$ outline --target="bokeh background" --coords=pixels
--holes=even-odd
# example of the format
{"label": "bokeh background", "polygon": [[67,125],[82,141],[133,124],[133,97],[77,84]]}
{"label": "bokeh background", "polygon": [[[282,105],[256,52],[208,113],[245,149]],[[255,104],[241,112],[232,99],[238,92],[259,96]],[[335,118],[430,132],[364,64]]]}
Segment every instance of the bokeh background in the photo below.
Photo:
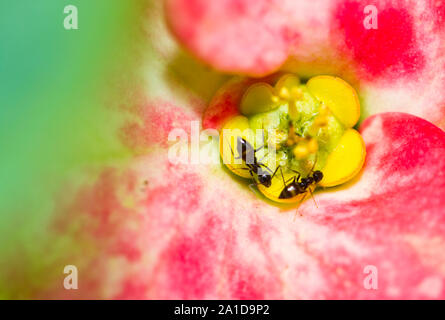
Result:
{"label": "bokeh background", "polygon": [[[116,172],[125,171],[134,157],[147,152],[147,145],[126,136],[127,129],[135,128],[142,136],[156,133],[137,130],[139,125],[150,115],[141,115],[141,107],[151,96],[158,97],[167,94],[179,101],[208,102],[228,76],[214,71],[194,59],[178,45],[169,32],[163,15],[163,0],[101,0],[39,1],[25,0],[15,2],[1,2],[0,7],[0,293],[0,299],[25,299],[48,298],[62,299],[133,298],[143,296],[143,289],[137,283],[120,286],[114,285],[132,272],[122,267],[122,257],[130,262],[136,254],[132,248],[124,221],[134,206],[131,199],[118,199],[112,185],[131,185],[126,177],[116,176]],[[64,266],[75,264],[79,272],[79,290],[68,290],[63,289]],[[78,30],[66,30],[63,23],[66,16],[63,9],[68,5],[75,5],[78,10]]]}
{"label": "bokeh background", "polygon": [[[130,153],[119,137],[119,129],[126,117],[123,107],[130,105],[133,99],[132,89],[139,81],[136,70],[143,44],[143,31],[141,23],[148,1],[95,0],[43,1],[24,0],[20,1],[2,1],[0,5],[0,235],[0,298],[31,298],[57,296],[52,290],[63,278],[63,262],[71,256],[81,253],[87,261],[89,254],[94,254],[94,243],[74,241],[67,230],[60,232],[54,224],[59,219],[64,219],[64,211],[57,208],[56,199],[68,199],[72,190],[79,184],[95,179],[96,174],[111,162],[115,165],[124,164]],[[65,30],[63,24],[65,16],[64,7],[70,4],[78,7],[79,30]],[[69,229],[75,228],[76,221],[73,217]]]}

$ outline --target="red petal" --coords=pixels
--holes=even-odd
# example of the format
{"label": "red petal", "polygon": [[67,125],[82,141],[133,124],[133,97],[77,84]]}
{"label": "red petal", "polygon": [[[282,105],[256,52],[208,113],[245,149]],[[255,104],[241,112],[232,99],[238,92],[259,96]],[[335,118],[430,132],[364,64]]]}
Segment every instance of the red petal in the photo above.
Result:
{"label": "red petal", "polygon": [[365,4],[352,1],[347,1],[338,7],[333,18],[333,24],[332,37],[336,37],[335,33],[339,34],[338,44],[340,49],[351,55],[356,63],[361,69],[362,76],[370,79],[384,75],[389,76],[396,76],[402,71],[406,74],[415,74],[422,70],[425,64],[425,58],[415,34],[415,30],[414,17],[407,8],[401,7],[391,7],[384,4],[378,4],[376,7],[377,11],[378,23],[377,29],[366,29],[363,25]]}
{"label": "red petal", "polygon": [[225,122],[239,113],[239,104],[244,93],[250,85],[254,83],[252,79],[236,77],[230,80],[219,89],[214,96],[205,111],[203,117],[203,128],[220,129]]}
{"label": "red petal", "polygon": [[269,83],[273,83],[280,77],[281,73],[277,73],[266,77],[258,78],[234,77],[228,81],[216,92],[205,111],[203,117],[203,128],[207,129],[210,128],[219,130],[226,121],[236,115],[240,114],[239,107],[243,95],[250,85],[254,84],[255,82],[262,81]]}

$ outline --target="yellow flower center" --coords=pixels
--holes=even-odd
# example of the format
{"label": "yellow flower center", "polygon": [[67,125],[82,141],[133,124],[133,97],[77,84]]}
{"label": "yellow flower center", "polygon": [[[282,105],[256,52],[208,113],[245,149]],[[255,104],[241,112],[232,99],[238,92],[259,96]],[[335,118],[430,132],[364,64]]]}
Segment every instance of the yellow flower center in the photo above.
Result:
{"label": "yellow flower center", "polygon": [[362,168],[366,152],[364,143],[359,133],[352,127],[358,122],[360,115],[360,106],[356,92],[351,86],[340,78],[329,76],[317,76],[310,79],[306,84],[302,84],[296,75],[286,74],[273,84],[262,82],[256,83],[247,89],[240,103],[240,115],[232,118],[224,125],[220,137],[220,151],[224,164],[237,175],[254,180],[261,192],[268,198],[278,202],[298,202],[317,186],[331,187],[344,183],[354,177]]}

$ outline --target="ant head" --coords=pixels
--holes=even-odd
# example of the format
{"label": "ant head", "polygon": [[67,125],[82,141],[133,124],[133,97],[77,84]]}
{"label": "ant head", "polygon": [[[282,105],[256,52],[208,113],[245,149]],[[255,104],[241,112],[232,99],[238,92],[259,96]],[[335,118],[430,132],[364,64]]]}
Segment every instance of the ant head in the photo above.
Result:
{"label": "ant head", "polygon": [[321,171],[317,170],[313,172],[313,178],[316,184],[317,183],[321,181],[323,177],[323,173]]}

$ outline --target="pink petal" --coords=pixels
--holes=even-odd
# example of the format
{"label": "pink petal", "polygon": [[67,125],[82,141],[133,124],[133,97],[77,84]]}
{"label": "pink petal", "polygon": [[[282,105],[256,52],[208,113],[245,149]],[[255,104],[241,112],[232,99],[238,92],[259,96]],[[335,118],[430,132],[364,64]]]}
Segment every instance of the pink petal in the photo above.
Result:
{"label": "pink petal", "polygon": [[[167,149],[158,147],[148,155],[136,160],[128,172],[113,172],[111,180],[105,176],[92,187],[86,187],[80,194],[98,195],[119,205],[108,206],[109,201],[85,202],[85,195],[80,198],[89,226],[98,219],[102,221],[100,231],[102,254],[91,262],[116,281],[108,297],[188,299],[219,298],[251,299],[362,298],[445,298],[445,211],[445,133],[425,120],[402,113],[387,113],[369,118],[360,128],[369,150],[363,175],[345,187],[315,194],[318,209],[310,199],[303,203],[294,221],[295,208],[281,208],[267,204],[243,184],[236,181],[218,165],[172,165],[167,158]],[[367,265],[378,267],[378,290],[365,289],[363,282],[366,276],[363,272]],[[105,219],[101,212],[113,212]],[[128,199],[135,204],[128,208]],[[176,108],[176,113],[181,114],[181,108]],[[150,123],[161,128],[163,124]]]}
{"label": "pink petal", "polygon": [[242,96],[249,86],[255,82],[254,79],[235,77],[226,83],[218,90],[206,109],[203,116],[203,127],[206,128],[220,129],[225,122],[236,115],[240,114],[239,107]]}
{"label": "pink petal", "polygon": [[272,5],[278,1],[262,0],[249,2],[236,0],[222,1],[180,0],[167,1],[167,13],[172,30],[178,38],[185,43],[187,47],[203,60],[208,62],[218,69],[239,73],[246,73],[254,75],[262,75],[278,68],[286,59],[291,45],[297,42],[298,33],[291,30],[284,19],[279,7]]}
{"label": "pink petal", "polygon": [[174,34],[197,57],[219,70],[257,76],[274,72],[279,68],[292,70],[305,77],[325,73],[334,73],[354,84],[360,93],[365,116],[386,111],[402,111],[420,116],[440,126],[445,127],[445,53],[444,47],[445,31],[443,24],[443,4],[435,1],[416,2],[416,5],[400,2],[382,0],[373,2],[378,11],[378,29],[365,29],[363,22],[366,16],[364,10],[366,3],[350,0],[288,1],[284,0],[268,1],[231,0],[215,1],[195,0],[191,1],[169,0],[166,7],[168,20]]}

